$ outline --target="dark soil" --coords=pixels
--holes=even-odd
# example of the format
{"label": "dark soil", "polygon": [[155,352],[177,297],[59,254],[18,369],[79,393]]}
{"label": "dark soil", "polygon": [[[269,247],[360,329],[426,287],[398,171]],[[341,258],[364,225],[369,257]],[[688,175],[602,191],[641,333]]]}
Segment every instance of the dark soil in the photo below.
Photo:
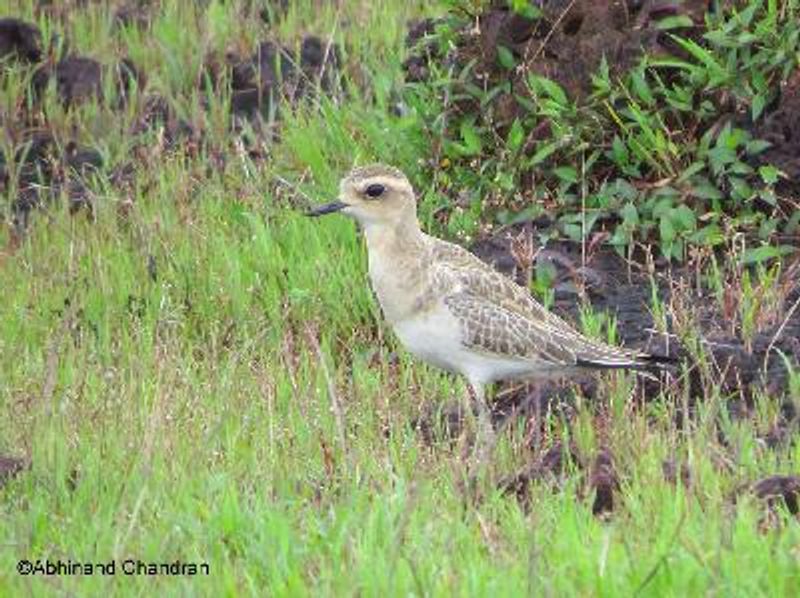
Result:
{"label": "dark soil", "polygon": [[230,82],[232,93],[232,111],[236,116],[253,119],[275,120],[280,100],[295,103],[314,94],[317,87],[326,93],[332,92],[336,85],[340,60],[338,47],[315,36],[307,36],[302,39],[298,56],[288,47],[279,45],[270,40],[262,41],[251,56],[243,56],[230,52],[221,58],[214,55],[207,57],[205,70],[200,82],[201,88],[210,83],[211,90],[220,91],[220,85]]}
{"label": "dark soil", "polygon": [[[543,12],[543,18],[532,19],[510,10],[504,2],[497,2],[477,17],[477,27],[465,27],[458,39],[455,54],[444,58],[431,36],[441,21],[430,19],[411,24],[407,38],[407,45],[415,50],[404,63],[407,81],[415,82],[427,80],[432,60],[462,68],[475,60],[473,83],[481,87],[508,80],[515,93],[527,94],[524,79],[530,72],[557,81],[573,99],[583,98],[591,88],[591,78],[597,71],[604,55],[614,75],[621,74],[636,62],[644,51],[652,55],[675,54],[674,44],[657,26],[658,19],[679,14],[687,15],[695,25],[678,30],[681,35],[692,36],[703,22],[705,12],[713,2],[695,0],[683,3],[643,1],[597,2],[593,0],[547,0],[536,4]],[[516,101],[513,94],[508,94],[500,119],[510,123],[522,108]],[[501,67],[498,57],[502,47],[511,52],[517,64],[525,67],[509,71]]]}
{"label": "dark soil", "polygon": [[405,43],[407,48],[410,52],[409,56],[403,63],[406,82],[421,82],[427,80],[430,74],[429,67],[432,62],[440,59],[436,42],[432,39],[437,27],[443,23],[443,19],[434,19],[430,18],[418,21],[412,21],[409,25]]}
{"label": "dark soil", "polygon": [[771,510],[779,506],[784,506],[789,513],[796,516],[800,510],[798,506],[800,503],[800,476],[771,476],[758,481],[752,485],[751,490],[756,497],[765,501]]}
{"label": "dark soil", "polygon": [[692,484],[692,475],[688,465],[684,462],[682,463],[674,459],[664,460],[662,464],[662,471],[665,481],[673,485],[681,484],[685,488],[690,488]]}
{"label": "dark soil", "polygon": [[14,457],[0,456],[0,488],[12,478],[30,467],[29,463],[24,459]]}
{"label": "dark soil", "polygon": [[[46,64],[38,68],[33,77],[33,88],[36,95],[41,96],[51,79],[55,79],[56,90],[59,98],[67,108],[92,99],[103,100],[103,79],[105,75],[103,65],[95,59],[82,56],[70,55],[58,61],[53,67]],[[111,71],[115,85],[117,98],[123,103],[136,86],[141,87],[144,83],[144,76],[130,59],[126,58],[115,65]]]}
{"label": "dark soil", "polygon": [[15,58],[30,63],[35,63],[40,61],[42,57],[41,40],[41,32],[35,25],[13,18],[2,18],[0,22],[0,61],[10,58]]}
{"label": "dark soil", "polygon": [[411,423],[425,443],[433,444],[441,440],[453,440],[459,437],[463,431],[465,422],[463,402],[459,401],[454,401],[443,404],[431,403],[424,405],[422,414]]}
{"label": "dark soil", "polygon": [[94,149],[81,145],[71,140],[63,143],[58,140],[47,130],[37,129],[24,132],[15,146],[13,165],[7,165],[5,159],[0,160],[0,172],[8,185],[8,171],[11,167],[16,173],[17,196],[11,208],[17,234],[23,234],[27,227],[32,209],[47,206],[64,192],[73,213],[84,207],[91,209],[90,193],[86,183],[93,173],[101,171],[104,165],[101,154]]}
{"label": "dark soil", "polygon": [[553,484],[556,488],[560,487],[570,472],[571,467],[581,468],[582,462],[575,445],[566,446],[561,442],[556,442],[529,465],[517,473],[501,480],[498,485],[504,493],[513,494],[523,503],[528,502],[531,483],[543,482]]}
{"label": "dark soil", "polygon": [[614,512],[614,497],[620,488],[619,479],[614,464],[613,453],[606,447],[601,447],[597,453],[592,464],[588,482],[590,490],[594,492],[592,511],[595,516],[603,516]]}
{"label": "dark soil", "polygon": [[[781,195],[785,194],[800,198],[800,69],[797,69],[781,87],[779,98],[773,111],[767,114],[763,121],[754,128],[755,135],[772,143],[772,147],[759,156],[759,163],[772,163],[787,175],[778,190]],[[799,209],[796,203],[791,209]]]}
{"label": "dark soil", "polygon": [[[535,73],[549,78],[557,82],[574,97],[579,97],[588,92],[591,74],[597,71],[603,54],[617,72],[625,71],[640,54],[642,48],[652,51],[657,49],[659,36],[647,26],[650,19],[641,15],[646,9],[632,10],[626,2],[596,2],[592,0],[578,0],[574,2],[554,0],[543,3],[544,19],[528,19],[503,7],[490,10],[481,15],[479,40],[475,46],[479,53],[483,73],[491,77],[498,62],[498,48],[502,46],[510,50],[518,61],[523,61]],[[520,81],[515,87],[524,87]]]}
{"label": "dark soil", "polygon": [[[573,322],[578,320],[580,306],[587,301],[595,311],[607,312],[616,319],[621,344],[656,354],[680,358],[686,356],[676,338],[666,338],[656,330],[651,311],[652,280],[656,284],[659,298],[666,305],[679,296],[690,307],[703,332],[705,347],[716,365],[722,390],[729,393],[747,389],[748,395],[758,388],[767,388],[774,393],[782,393],[788,386],[788,373],[779,351],[792,358],[800,360],[800,308],[787,320],[776,316],[785,315],[792,304],[800,298],[800,265],[787,267],[780,284],[786,285],[784,309],[778,309],[774,321],[757,332],[750,346],[730,330],[730,316],[705,291],[698,291],[692,281],[695,274],[692,264],[679,266],[656,260],[653,278],[640,266],[627,262],[613,250],[602,248],[593,251],[582,266],[582,248],[580,244],[568,241],[550,241],[546,248],[537,253],[533,266],[545,263],[555,269],[556,277],[553,286],[555,293],[554,311]],[[525,231],[523,225],[508,233],[479,241],[471,249],[481,258],[507,274],[518,279],[526,277],[512,255],[512,239]],[[535,234],[546,233],[550,225],[546,219],[534,223]],[[693,381],[698,394],[702,394],[702,383],[697,379]],[[657,390],[651,387],[647,394],[657,394]]]}
{"label": "dark soil", "polygon": [[159,95],[150,95],[145,98],[142,108],[134,125],[131,130],[131,135],[136,136],[142,135],[152,130],[161,130],[163,134],[163,141],[168,149],[177,149],[190,140],[199,138],[200,134],[191,124],[184,119],[178,117],[176,111],[167,99]]}
{"label": "dark soil", "polygon": [[[555,490],[560,489],[575,467],[579,470],[585,469],[585,463],[573,444],[567,447],[561,442],[556,442],[529,465],[517,473],[501,480],[498,485],[502,492],[513,495],[524,504],[529,503],[531,484],[542,483],[552,485]],[[585,474],[584,487],[580,494],[591,499],[593,515],[600,517],[610,516],[615,508],[615,496],[620,492],[620,482],[611,450],[607,447],[601,447],[593,457]]]}
{"label": "dark soil", "polygon": [[800,432],[800,418],[797,407],[791,400],[787,399],[781,405],[780,411],[776,420],[769,429],[760,439],[769,449],[776,449],[788,445],[793,442]]}
{"label": "dark soil", "polygon": [[55,69],[56,88],[59,96],[67,106],[96,97],[100,98],[102,90],[101,72],[102,68],[99,62],[91,58],[79,56],[68,56],[57,63]]}
{"label": "dark soil", "polygon": [[128,26],[146,30],[150,25],[153,16],[152,11],[154,3],[144,0],[127,0],[118,6],[113,14],[113,20],[115,24],[120,27]]}
{"label": "dark soil", "polygon": [[[158,151],[182,151],[192,156],[205,147],[215,168],[224,163],[230,148],[219,147],[192,123],[178,117],[174,108],[165,97],[149,93],[146,73],[128,58],[108,64],[93,57],[70,53],[68,39],[61,44],[51,43],[47,52],[42,49],[41,34],[36,26],[17,19],[0,19],[0,60],[17,60],[29,65],[32,96],[37,101],[52,82],[58,98],[69,109],[89,101],[106,102],[113,109],[122,109],[135,93],[142,96],[140,113],[130,132],[131,137],[143,139],[133,143],[130,158],[115,165],[104,165],[98,152],[68,139],[55,139],[39,103],[18,106],[20,112],[7,122],[6,133],[13,140],[14,156],[0,155],[0,189],[16,191],[16,197],[10,201],[16,236],[24,235],[34,209],[51,205],[53,201],[64,197],[73,213],[87,206],[91,214],[91,172],[108,170],[112,175],[110,183],[127,187],[137,164],[154,149]],[[337,46],[316,36],[309,35],[300,40],[296,49],[267,40],[260,42],[250,56],[230,52],[222,58],[210,56],[198,85],[204,91],[215,94],[231,91],[232,130],[241,133],[237,118],[252,121],[258,136],[261,124],[274,122],[279,116],[280,104],[292,104],[315,97],[317,91],[327,94],[339,93],[340,50]],[[133,0],[118,5],[113,17],[120,26],[147,27],[153,12],[151,4]],[[263,158],[258,139],[243,137],[244,146],[252,160]],[[104,97],[105,81],[111,77],[115,100]],[[67,17],[53,4],[43,7],[58,17]],[[148,133],[158,132],[157,145]],[[61,47],[60,57],[55,49]]]}

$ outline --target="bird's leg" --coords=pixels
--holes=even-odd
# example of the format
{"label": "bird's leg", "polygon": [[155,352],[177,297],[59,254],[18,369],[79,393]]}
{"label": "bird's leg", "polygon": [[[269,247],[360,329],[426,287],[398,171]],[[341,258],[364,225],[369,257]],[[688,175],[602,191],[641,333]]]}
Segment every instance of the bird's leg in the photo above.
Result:
{"label": "bird's leg", "polygon": [[473,453],[472,465],[475,470],[472,475],[475,474],[487,464],[491,456],[496,441],[495,434],[491,419],[491,414],[485,399],[484,389],[483,385],[474,383],[469,383],[468,387],[473,402],[477,408],[478,423],[477,438]]}

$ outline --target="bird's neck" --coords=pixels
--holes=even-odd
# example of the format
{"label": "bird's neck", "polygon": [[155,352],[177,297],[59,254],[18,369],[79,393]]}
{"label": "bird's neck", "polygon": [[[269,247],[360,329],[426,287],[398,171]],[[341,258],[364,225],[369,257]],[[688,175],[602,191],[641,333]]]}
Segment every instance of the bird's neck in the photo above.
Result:
{"label": "bird's neck", "polygon": [[364,226],[364,233],[370,255],[385,256],[390,259],[416,255],[424,248],[423,235],[417,218],[413,217],[390,223],[369,223]]}
{"label": "bird's neck", "polygon": [[369,273],[371,282],[386,317],[392,323],[400,322],[413,313],[426,278],[428,261],[424,236],[415,217],[413,220],[400,223],[393,226],[372,224],[364,227],[369,256]]}

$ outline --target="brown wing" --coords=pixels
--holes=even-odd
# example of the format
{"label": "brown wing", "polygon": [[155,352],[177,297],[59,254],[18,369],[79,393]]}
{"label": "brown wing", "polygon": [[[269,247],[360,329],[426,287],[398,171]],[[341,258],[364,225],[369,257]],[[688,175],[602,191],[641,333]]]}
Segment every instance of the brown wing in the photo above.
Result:
{"label": "brown wing", "polygon": [[440,266],[434,274],[435,282],[440,288],[450,285],[454,285],[468,293],[484,298],[524,317],[550,322],[557,326],[562,325],[571,330],[565,322],[547,310],[530,295],[529,291],[518,285],[512,280],[485,263],[462,247],[431,238],[435,242],[432,261]]}
{"label": "brown wing", "polygon": [[449,310],[460,322],[463,336],[462,341],[465,346],[485,353],[528,360],[541,365],[543,369],[552,368],[563,368],[576,365],[577,361],[575,354],[552,331],[533,320],[525,318],[503,307],[485,301],[465,293],[456,293],[446,297],[444,301]]}
{"label": "brown wing", "polygon": [[603,367],[635,367],[645,355],[610,346],[585,337],[556,315],[548,311],[532,297],[528,291],[492,268],[461,247],[437,240],[433,248],[432,288],[445,295],[445,303],[461,321],[465,329],[465,342],[489,352],[547,361],[555,367],[585,364]]}

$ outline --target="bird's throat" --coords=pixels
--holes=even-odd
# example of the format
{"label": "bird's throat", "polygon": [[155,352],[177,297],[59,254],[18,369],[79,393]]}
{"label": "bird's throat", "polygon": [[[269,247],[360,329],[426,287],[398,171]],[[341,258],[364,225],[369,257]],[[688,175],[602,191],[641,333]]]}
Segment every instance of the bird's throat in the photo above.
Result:
{"label": "bird's throat", "polygon": [[423,234],[416,218],[388,224],[378,223],[371,223],[364,226],[364,233],[369,253],[386,257],[391,260],[410,254],[418,254],[424,249]]}
{"label": "bird's throat", "polygon": [[416,220],[405,225],[392,227],[373,225],[364,229],[369,255],[369,273],[372,286],[387,318],[391,322],[397,322],[408,316],[418,301],[426,275],[426,266],[427,258],[424,237]]}

